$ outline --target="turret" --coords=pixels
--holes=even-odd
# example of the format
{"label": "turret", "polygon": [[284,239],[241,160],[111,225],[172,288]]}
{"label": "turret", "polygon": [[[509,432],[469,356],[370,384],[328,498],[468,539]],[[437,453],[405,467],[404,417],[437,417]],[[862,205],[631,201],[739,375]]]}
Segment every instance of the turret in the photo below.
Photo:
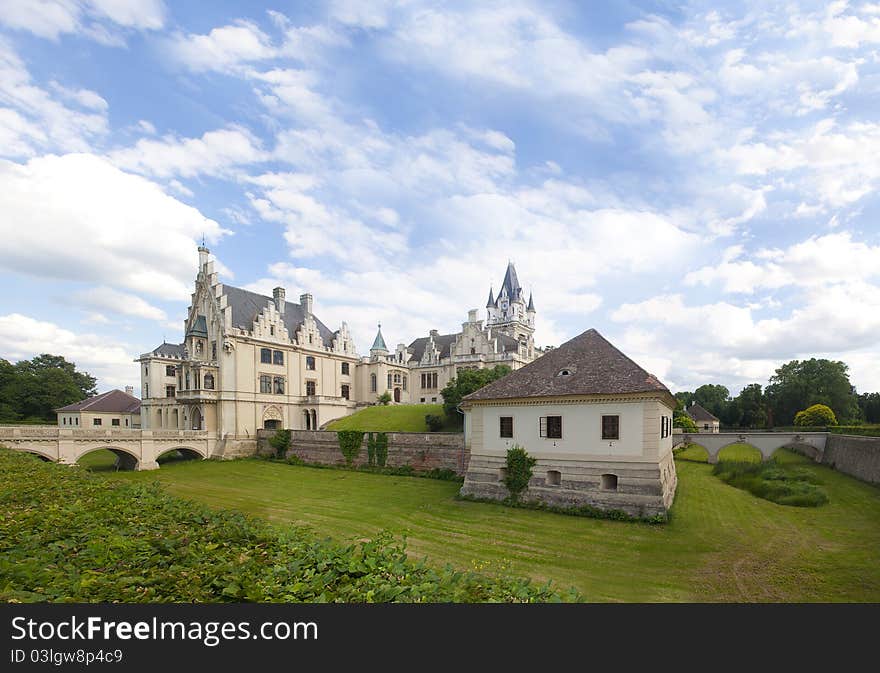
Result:
{"label": "turret", "polygon": [[378,331],[370,351],[371,355],[387,355],[388,350],[381,331],[381,322],[378,325]]}

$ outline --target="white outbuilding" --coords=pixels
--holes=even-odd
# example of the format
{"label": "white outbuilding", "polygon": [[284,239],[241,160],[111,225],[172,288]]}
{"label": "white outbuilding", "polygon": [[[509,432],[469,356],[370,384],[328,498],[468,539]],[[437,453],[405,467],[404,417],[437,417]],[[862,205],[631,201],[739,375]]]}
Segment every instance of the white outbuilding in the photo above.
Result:
{"label": "white outbuilding", "polygon": [[672,419],[676,400],[665,385],[608,342],[599,332],[592,328],[527,365],[464,398],[461,407],[465,414],[465,442],[470,451],[470,461],[461,495],[502,500],[510,495],[504,483],[507,450],[518,444],[537,460],[529,486],[520,499],[565,507],[589,506],[609,510],[621,510],[633,516],[665,515],[673,502],[677,481],[672,451]]}

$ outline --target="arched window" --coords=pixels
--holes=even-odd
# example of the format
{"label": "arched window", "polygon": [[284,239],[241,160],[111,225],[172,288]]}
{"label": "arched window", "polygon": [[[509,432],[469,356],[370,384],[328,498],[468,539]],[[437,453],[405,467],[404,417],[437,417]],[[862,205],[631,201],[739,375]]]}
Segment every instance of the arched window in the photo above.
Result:
{"label": "arched window", "polygon": [[616,491],[618,487],[618,479],[617,475],[611,474],[602,474],[601,477],[601,486],[602,490],[609,491]]}
{"label": "arched window", "polygon": [[204,388],[210,390],[214,390],[214,377],[211,373],[204,375],[203,384]]}

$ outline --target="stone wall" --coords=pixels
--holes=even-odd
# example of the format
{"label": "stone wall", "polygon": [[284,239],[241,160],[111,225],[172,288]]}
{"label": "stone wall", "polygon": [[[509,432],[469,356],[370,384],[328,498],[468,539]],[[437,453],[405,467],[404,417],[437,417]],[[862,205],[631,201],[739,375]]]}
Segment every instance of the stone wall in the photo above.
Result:
{"label": "stone wall", "polygon": [[[468,468],[468,453],[465,448],[463,433],[410,433],[388,432],[388,453],[386,465],[390,467],[412,466],[416,471],[428,471],[435,468],[452,470],[463,477]],[[306,462],[331,465],[344,464],[345,460],[340,450],[336,431],[316,431],[292,430],[290,455],[294,455]],[[272,451],[267,439],[273,435],[273,431],[259,430],[258,435],[258,449],[260,453],[268,453]],[[363,465],[367,463],[367,433],[354,464]]]}
{"label": "stone wall", "polygon": [[827,441],[822,462],[836,470],[873,484],[880,484],[880,438],[829,434]]}

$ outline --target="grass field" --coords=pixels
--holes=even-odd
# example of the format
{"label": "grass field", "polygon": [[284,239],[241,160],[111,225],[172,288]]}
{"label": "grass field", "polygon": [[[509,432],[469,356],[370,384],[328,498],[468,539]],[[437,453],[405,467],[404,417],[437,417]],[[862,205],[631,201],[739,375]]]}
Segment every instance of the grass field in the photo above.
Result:
{"label": "grass field", "polygon": [[368,407],[351,415],[330,423],[326,429],[335,431],[346,430],[355,430],[379,432],[428,432],[429,430],[425,422],[425,415],[444,415],[442,404],[418,404],[416,405],[379,405]]}
{"label": "grass field", "polygon": [[462,568],[497,569],[577,588],[590,601],[880,601],[880,490],[792,454],[779,451],[778,458],[816,474],[831,501],[820,509],[779,506],[727,485],[712,475],[709,465],[678,459],[679,485],[670,523],[663,525],[634,524],[583,518],[456,500],[457,483],[283,465],[258,460],[172,462],[153,472],[117,472],[106,478],[159,480],[170,492],[221,507],[241,510],[277,522],[307,524],[320,534],[344,541],[374,536],[380,528],[407,535],[410,554],[437,564],[448,562]]}

